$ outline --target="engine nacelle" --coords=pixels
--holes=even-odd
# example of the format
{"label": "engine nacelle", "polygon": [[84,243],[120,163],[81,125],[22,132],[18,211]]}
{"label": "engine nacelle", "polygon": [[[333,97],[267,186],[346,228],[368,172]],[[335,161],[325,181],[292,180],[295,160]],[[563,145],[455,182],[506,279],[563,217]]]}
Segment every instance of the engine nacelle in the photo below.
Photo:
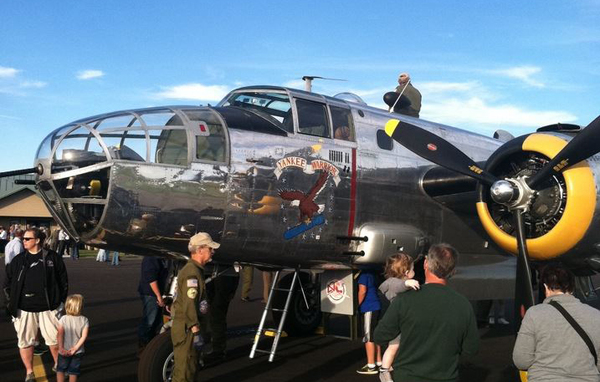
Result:
{"label": "engine nacelle", "polygon": [[[559,257],[571,251],[596,232],[600,232],[598,219],[595,219],[598,194],[596,178],[598,163],[588,159],[569,168],[540,186],[529,209],[524,215],[527,233],[527,246],[530,258],[536,260],[547,260]],[[529,177],[537,172],[565,146],[571,138],[571,135],[556,133],[536,133],[512,140],[501,147],[487,160],[486,169],[500,178],[515,178],[521,176]],[[513,214],[508,207],[494,203],[490,197],[487,187],[478,185],[479,199],[477,207],[479,217],[485,229],[492,239],[502,248],[514,254],[518,253]],[[576,257],[593,255],[588,253]],[[567,166],[565,162],[557,166]]]}

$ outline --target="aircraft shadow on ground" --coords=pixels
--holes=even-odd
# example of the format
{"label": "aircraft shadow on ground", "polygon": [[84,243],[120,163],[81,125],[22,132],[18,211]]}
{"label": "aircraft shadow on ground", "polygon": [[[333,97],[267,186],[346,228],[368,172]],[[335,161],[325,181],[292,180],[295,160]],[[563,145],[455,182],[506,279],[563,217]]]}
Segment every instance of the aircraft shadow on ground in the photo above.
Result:
{"label": "aircraft shadow on ground", "polygon": [[[321,343],[324,337],[297,338],[289,337],[281,340],[277,353],[281,356],[276,356],[274,362],[269,363],[266,355],[259,355],[253,360],[249,361],[253,363],[248,366],[222,374],[208,368],[201,379],[215,382],[243,380],[250,375],[257,376],[268,372],[270,373],[279,368],[286,366],[288,359],[298,359],[304,355],[314,353],[317,349],[321,350],[328,347],[336,344],[339,340],[331,339],[327,339],[325,344]],[[230,356],[226,363],[233,363],[243,358],[248,357],[251,346],[250,344],[236,347],[229,352]],[[334,364],[330,363],[316,368],[318,369],[323,368],[323,372],[335,373],[341,370],[338,366],[348,367],[350,359],[346,358],[346,362]],[[277,372],[277,381],[295,381],[296,376],[289,380],[281,379],[281,373]],[[364,356],[362,349],[359,352],[354,349],[347,354],[356,352],[358,359]],[[264,348],[270,344],[270,341],[261,341],[258,348]],[[302,381],[309,380],[313,380],[318,373],[311,372],[311,378],[302,377]],[[262,379],[266,381],[270,379]]]}

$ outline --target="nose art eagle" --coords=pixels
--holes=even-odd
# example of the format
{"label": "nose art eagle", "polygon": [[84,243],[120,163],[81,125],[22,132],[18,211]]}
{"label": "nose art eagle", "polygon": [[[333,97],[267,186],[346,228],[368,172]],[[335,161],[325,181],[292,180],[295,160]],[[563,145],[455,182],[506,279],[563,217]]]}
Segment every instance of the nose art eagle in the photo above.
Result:
{"label": "nose art eagle", "polygon": [[319,211],[319,206],[313,201],[325,185],[329,175],[327,171],[322,171],[317,181],[307,194],[296,190],[283,190],[279,192],[279,195],[282,199],[292,201],[293,206],[296,202],[300,211],[299,221],[302,222],[309,223],[314,215]]}

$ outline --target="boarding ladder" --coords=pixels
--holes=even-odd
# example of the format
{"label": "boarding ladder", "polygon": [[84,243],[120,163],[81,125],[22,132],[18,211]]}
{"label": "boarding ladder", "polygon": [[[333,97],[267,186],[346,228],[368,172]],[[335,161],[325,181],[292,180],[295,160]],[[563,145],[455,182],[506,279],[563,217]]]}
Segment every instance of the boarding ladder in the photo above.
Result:
{"label": "boarding ladder", "polygon": [[[267,302],[255,337],[249,358],[254,358],[256,352],[269,354],[269,362],[273,362],[278,344],[280,338],[283,332],[283,329],[292,297],[295,285],[298,282],[305,301],[307,300],[303,289],[302,284],[299,280],[299,271],[294,271],[291,284],[290,283],[289,289],[276,287],[279,277],[281,271],[277,270],[273,278]],[[281,312],[281,317],[277,329],[268,329],[264,327],[267,317],[269,311]],[[283,309],[271,307],[274,293],[275,291],[282,292],[286,292],[287,296],[284,307]],[[273,341],[270,350],[257,349],[258,344],[262,336],[266,336],[271,333],[275,333]]]}

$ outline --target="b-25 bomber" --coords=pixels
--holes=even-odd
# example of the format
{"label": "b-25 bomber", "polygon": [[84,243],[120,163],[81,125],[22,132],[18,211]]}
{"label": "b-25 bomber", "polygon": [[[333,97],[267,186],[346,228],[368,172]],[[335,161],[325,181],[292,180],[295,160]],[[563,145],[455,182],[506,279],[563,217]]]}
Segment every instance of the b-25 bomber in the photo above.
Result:
{"label": "b-25 bomber", "polygon": [[[134,254],[186,259],[189,236],[204,230],[222,244],[214,260],[216,270],[236,264],[252,264],[264,269],[298,271],[299,288],[292,293],[286,328],[292,332],[308,333],[320,323],[321,294],[339,291],[342,273],[350,274],[364,268],[380,267],[389,255],[402,251],[417,258],[433,243],[448,242],[461,253],[458,270],[450,285],[473,300],[515,298],[524,309],[534,304],[528,263],[560,259],[581,277],[584,292],[594,294],[586,278],[600,269],[598,187],[600,169],[596,155],[600,148],[600,122],[598,118],[585,128],[559,124],[538,129],[535,133],[516,138],[500,131],[494,138],[368,106],[358,97],[346,92],[334,97],[277,86],[252,86],[234,90],[215,106],[171,106],[120,111],[81,119],[54,130],[39,146],[33,168],[20,173],[34,172],[37,190],[57,221],[74,238],[92,247],[112,249]],[[341,293],[342,299],[352,300],[352,294]]]}

